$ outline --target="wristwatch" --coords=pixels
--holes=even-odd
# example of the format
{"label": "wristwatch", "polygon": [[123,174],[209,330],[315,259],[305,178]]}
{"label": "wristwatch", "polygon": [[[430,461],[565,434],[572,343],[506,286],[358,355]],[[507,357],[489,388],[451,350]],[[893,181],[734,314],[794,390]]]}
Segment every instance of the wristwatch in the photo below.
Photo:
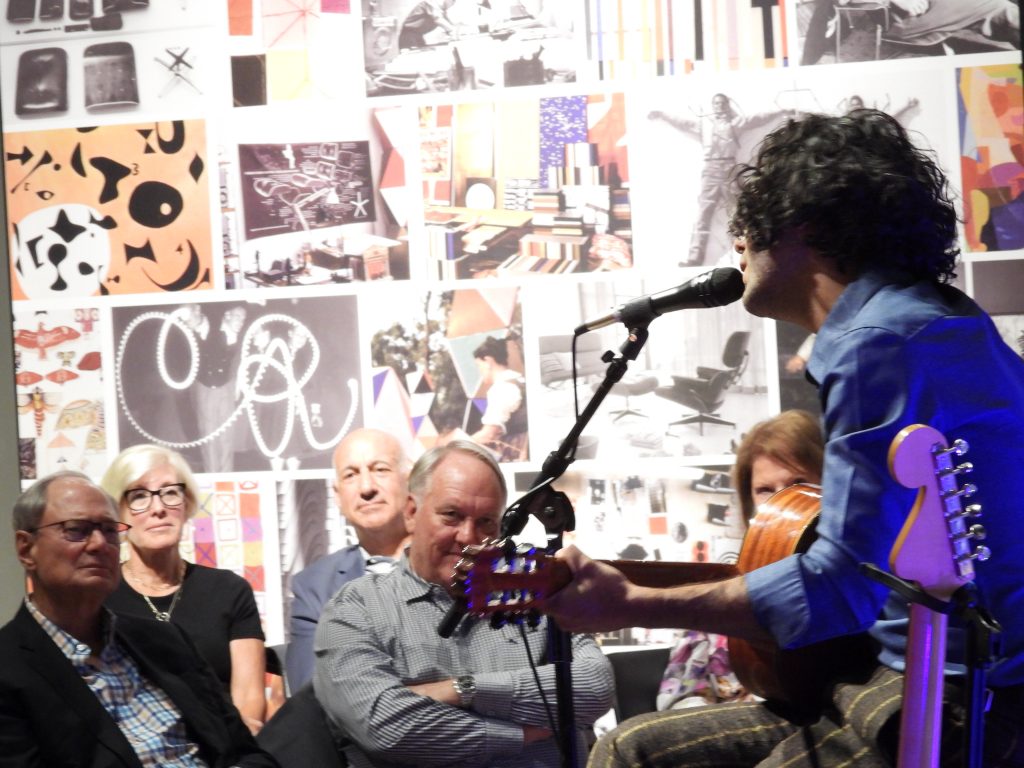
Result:
{"label": "wristwatch", "polygon": [[452,685],[458,696],[459,700],[459,706],[462,708],[469,708],[474,700],[477,689],[475,678],[471,675],[462,675],[452,679]]}

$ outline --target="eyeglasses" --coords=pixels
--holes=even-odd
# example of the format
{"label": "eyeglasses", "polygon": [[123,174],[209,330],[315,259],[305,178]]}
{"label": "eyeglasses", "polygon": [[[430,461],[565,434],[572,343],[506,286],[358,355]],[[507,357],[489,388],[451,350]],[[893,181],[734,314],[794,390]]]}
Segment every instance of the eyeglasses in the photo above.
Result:
{"label": "eyeglasses", "polygon": [[184,483],[177,483],[164,486],[154,491],[143,488],[129,489],[124,493],[123,497],[130,511],[134,513],[142,513],[149,509],[153,496],[159,496],[162,504],[166,507],[172,508],[181,506],[185,502]]}
{"label": "eyeglasses", "polygon": [[68,520],[28,529],[32,534],[47,528],[58,528],[62,537],[68,542],[80,543],[88,540],[94,531],[99,531],[107,543],[116,546],[120,544],[121,535],[129,530],[132,526],[126,523],[112,520],[106,520],[97,522],[86,520]]}

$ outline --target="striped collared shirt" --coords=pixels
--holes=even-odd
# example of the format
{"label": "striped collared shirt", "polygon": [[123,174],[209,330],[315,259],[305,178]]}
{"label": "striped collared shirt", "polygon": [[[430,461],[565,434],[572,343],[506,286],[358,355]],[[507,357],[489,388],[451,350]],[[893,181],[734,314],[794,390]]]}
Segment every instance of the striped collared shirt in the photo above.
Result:
{"label": "striped collared shirt", "polygon": [[89,646],[58,627],[41,613],[27,596],[25,602],[27,609],[54,642],[118,726],[144,766],[167,768],[206,768],[206,763],[199,757],[197,745],[189,740],[185,723],[179,710],[164,691],[142,675],[135,661],[122,647],[114,634],[115,615],[104,609],[103,627],[104,645],[97,662],[89,660],[92,652]]}
{"label": "striped collared shirt", "polygon": [[[523,725],[549,726],[547,706],[555,707],[555,674],[548,660],[545,626],[526,631],[526,643],[514,625],[492,630],[488,621],[467,617],[449,640],[439,637],[436,627],[453,601],[444,589],[423,580],[411,570],[407,554],[389,575],[370,574],[347,584],[325,607],[315,637],[316,670],[314,677],[316,694],[335,724],[355,742],[346,747],[346,755],[353,768],[396,766],[485,766],[507,768],[534,768],[559,764],[556,740],[550,738],[527,745],[523,743]],[[573,698],[579,736],[612,706],[613,682],[609,663],[591,636],[579,635],[572,637]],[[413,693],[407,686],[472,674],[478,690],[471,706],[465,710]],[[527,657],[526,645],[537,664],[543,696],[538,689]]]}

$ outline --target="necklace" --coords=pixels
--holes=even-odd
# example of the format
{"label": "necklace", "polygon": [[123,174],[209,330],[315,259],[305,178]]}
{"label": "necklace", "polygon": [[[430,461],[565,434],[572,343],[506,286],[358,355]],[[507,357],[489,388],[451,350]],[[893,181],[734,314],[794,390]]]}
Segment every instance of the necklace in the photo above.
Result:
{"label": "necklace", "polygon": [[136,572],[134,561],[130,559],[123,564],[123,571],[126,575],[130,576],[133,581],[145,588],[158,591],[162,591],[171,587],[175,587],[183,583],[186,568],[186,564],[183,560],[179,562],[178,569],[173,581],[162,582],[148,581],[144,579]]}
{"label": "necklace", "polygon": [[153,613],[157,621],[165,622],[169,622],[173,611],[180,597],[183,586],[176,591],[169,607],[167,611],[159,611],[148,595],[141,595]]}
{"label": "necklace", "polygon": [[[178,588],[173,597],[167,611],[160,611],[152,601],[149,596],[137,590],[144,600],[158,621],[165,622],[169,622],[174,609],[178,601],[183,590],[183,585],[185,573],[185,564],[182,560],[177,581]],[[143,581],[130,565],[130,559],[126,564],[125,571],[129,573],[134,581],[145,587],[152,589],[163,589],[163,587]]]}

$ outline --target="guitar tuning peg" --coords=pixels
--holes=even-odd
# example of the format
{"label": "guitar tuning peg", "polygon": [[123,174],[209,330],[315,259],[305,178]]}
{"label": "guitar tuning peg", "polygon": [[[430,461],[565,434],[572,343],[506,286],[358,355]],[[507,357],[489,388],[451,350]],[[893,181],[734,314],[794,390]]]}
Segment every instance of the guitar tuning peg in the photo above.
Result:
{"label": "guitar tuning peg", "polygon": [[968,560],[977,560],[981,562],[987,561],[991,556],[991,550],[986,546],[982,545],[977,547],[971,552],[967,554],[963,554],[956,557],[956,562],[962,562]]}
{"label": "guitar tuning peg", "polygon": [[978,523],[963,531],[956,534],[952,537],[955,542],[969,539],[984,540],[987,535],[985,528]]}
{"label": "guitar tuning peg", "polygon": [[939,476],[942,477],[959,474],[967,474],[972,472],[974,468],[972,462],[964,462],[954,467],[945,468],[939,472]]}
{"label": "guitar tuning peg", "polygon": [[957,508],[951,512],[948,512],[945,516],[946,520],[949,521],[971,517],[980,517],[982,514],[982,508],[980,504],[972,504],[962,509]]}
{"label": "guitar tuning peg", "polygon": [[961,488],[952,490],[945,491],[942,495],[943,500],[957,497],[969,497],[974,495],[977,491],[977,487],[971,483],[966,483]]}
{"label": "guitar tuning peg", "polygon": [[936,456],[940,455],[952,454],[960,457],[969,451],[969,444],[964,439],[957,439],[948,447],[943,447],[939,444],[933,445],[933,452]]}

